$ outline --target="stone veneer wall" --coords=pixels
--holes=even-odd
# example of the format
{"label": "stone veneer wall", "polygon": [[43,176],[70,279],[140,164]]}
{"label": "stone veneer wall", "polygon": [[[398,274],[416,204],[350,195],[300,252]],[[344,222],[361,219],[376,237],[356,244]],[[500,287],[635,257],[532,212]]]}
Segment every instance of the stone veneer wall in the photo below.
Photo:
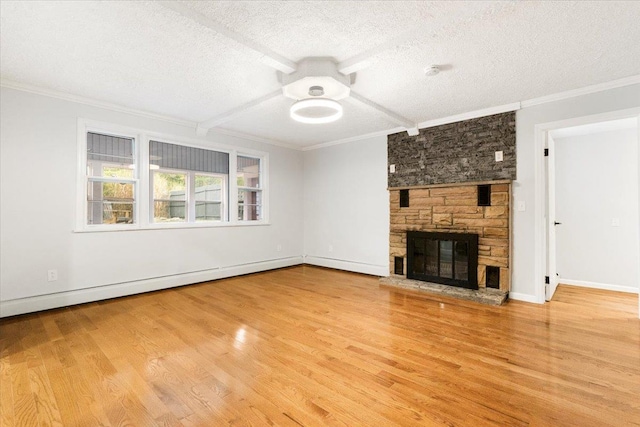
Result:
{"label": "stone veneer wall", "polygon": [[[388,164],[395,165],[396,173],[388,173],[388,188],[404,188],[437,184],[506,180],[516,180],[515,121],[515,111],[442,125],[421,130],[418,136],[409,136],[406,131],[388,136]],[[502,151],[504,160],[500,162],[495,161],[495,151]]]}
{"label": "stone veneer wall", "polygon": [[477,206],[477,185],[442,186],[426,188],[414,188],[409,190],[409,207],[400,208],[400,189],[390,189],[390,212],[391,216],[390,233],[390,273],[394,275],[394,257],[404,257],[404,270],[406,274],[406,232],[410,230],[461,233],[473,233],[479,235],[478,267],[478,284],[481,288],[485,287],[487,266],[500,267],[500,290],[508,291],[510,287],[510,182],[491,184],[491,206]]}

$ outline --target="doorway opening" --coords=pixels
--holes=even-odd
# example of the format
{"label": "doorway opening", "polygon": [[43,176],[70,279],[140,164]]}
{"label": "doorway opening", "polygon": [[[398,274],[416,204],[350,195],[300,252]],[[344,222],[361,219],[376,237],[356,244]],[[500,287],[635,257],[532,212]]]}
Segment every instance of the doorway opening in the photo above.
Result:
{"label": "doorway opening", "polygon": [[[536,161],[536,270],[542,279],[535,293],[539,303],[551,299],[559,282],[581,286],[637,293],[640,279],[640,240],[638,205],[638,173],[640,158],[638,143],[640,139],[640,108],[593,116],[573,119],[536,126],[536,145],[542,155]],[[606,138],[620,138],[625,141],[607,147]]]}

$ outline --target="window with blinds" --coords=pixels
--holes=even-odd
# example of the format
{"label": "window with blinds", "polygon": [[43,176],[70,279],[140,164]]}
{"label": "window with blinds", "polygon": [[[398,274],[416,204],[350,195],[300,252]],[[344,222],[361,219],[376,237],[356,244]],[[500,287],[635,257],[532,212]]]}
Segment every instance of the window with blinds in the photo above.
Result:
{"label": "window with blinds", "polygon": [[87,167],[87,201],[86,206],[87,224],[91,225],[106,224],[132,224],[136,222],[135,207],[138,181],[135,151],[135,142],[134,138],[128,138],[90,132],[87,135],[86,163]]}
{"label": "window with blinds", "polygon": [[149,145],[149,153],[150,173],[152,181],[153,197],[151,218],[154,223],[164,223],[214,221],[223,221],[227,219],[226,199],[229,168],[229,153],[150,140]]}
{"label": "window with blinds", "polygon": [[268,153],[240,152],[232,147],[211,148],[186,145],[158,137],[148,138],[146,133],[140,130],[78,119],[80,157],[78,179],[76,231],[94,231],[196,227],[263,224],[267,222],[268,188]]}
{"label": "window with blinds", "polygon": [[237,217],[239,221],[256,221],[262,219],[262,199],[261,176],[261,159],[244,156],[237,156],[237,176],[238,198],[238,215]]}
{"label": "window with blinds", "polygon": [[156,141],[151,140],[149,143],[149,161],[151,165],[155,165],[162,169],[184,170],[189,171],[228,175],[229,169],[229,153]]}

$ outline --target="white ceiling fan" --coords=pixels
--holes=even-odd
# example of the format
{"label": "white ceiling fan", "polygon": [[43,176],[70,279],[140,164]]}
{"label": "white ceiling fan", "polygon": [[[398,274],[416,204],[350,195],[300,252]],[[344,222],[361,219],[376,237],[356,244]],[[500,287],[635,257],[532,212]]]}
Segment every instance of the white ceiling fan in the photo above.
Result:
{"label": "white ceiling fan", "polygon": [[[279,73],[282,88],[242,105],[198,123],[196,130],[199,136],[206,135],[210,129],[229,121],[274,98],[284,96],[295,100],[290,109],[290,115],[294,120],[304,123],[328,123],[339,119],[342,115],[342,106],[338,101],[342,100],[362,105],[375,110],[406,129],[409,135],[418,135],[419,131],[416,123],[386,108],[351,90],[352,75],[370,65],[374,57],[389,48],[395,46],[412,37],[412,34],[407,34],[375,48],[361,53],[339,63],[330,58],[316,57],[305,58],[296,63],[249,39],[240,34],[230,30],[223,25],[178,1],[160,2],[160,4],[252,50],[258,54],[262,63],[273,68]],[[438,72],[437,65],[429,68],[434,74]]]}

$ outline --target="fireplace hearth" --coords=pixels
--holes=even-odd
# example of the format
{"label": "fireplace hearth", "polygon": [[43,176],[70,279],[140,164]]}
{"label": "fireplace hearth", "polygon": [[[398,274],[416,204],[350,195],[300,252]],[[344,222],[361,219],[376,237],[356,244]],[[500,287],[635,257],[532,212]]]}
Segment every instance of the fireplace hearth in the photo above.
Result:
{"label": "fireplace hearth", "polygon": [[407,278],[429,282],[472,289],[478,289],[477,269],[478,263],[478,234],[456,233],[407,231]]}

